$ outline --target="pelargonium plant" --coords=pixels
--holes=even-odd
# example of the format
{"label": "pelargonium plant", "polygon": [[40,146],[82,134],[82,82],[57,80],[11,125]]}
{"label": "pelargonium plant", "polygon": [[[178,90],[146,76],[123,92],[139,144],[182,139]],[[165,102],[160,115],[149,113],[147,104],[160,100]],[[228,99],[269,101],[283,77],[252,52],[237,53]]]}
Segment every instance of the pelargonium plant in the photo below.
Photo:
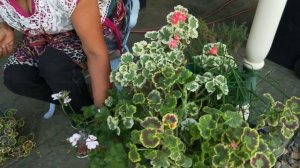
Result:
{"label": "pelargonium plant", "polygon": [[90,153],[90,167],[134,167],[139,168],[152,167],[156,168],[183,167],[273,167],[276,159],[283,151],[284,147],[282,142],[292,137],[295,131],[299,126],[296,115],[300,113],[300,98],[292,97],[284,103],[275,102],[267,93],[270,103],[265,114],[260,116],[255,126],[250,127],[245,117],[240,113],[246,109],[236,108],[241,102],[236,100],[236,90],[243,89],[242,83],[235,83],[237,89],[232,89],[227,81],[241,79],[233,57],[229,55],[224,44],[220,43],[210,43],[204,46],[202,54],[193,57],[193,64],[198,67],[197,71],[193,71],[186,59],[184,51],[193,38],[198,38],[198,19],[188,13],[187,9],[179,5],[167,17],[167,24],[157,31],[146,32],[145,37],[148,41],[142,41],[134,44],[132,53],[126,53],[122,55],[119,68],[111,72],[110,79],[117,87],[111,90],[103,108],[87,107],[83,109],[83,118],[94,119],[86,128],[98,137],[104,147]]}
{"label": "pelargonium plant", "polygon": [[[76,126],[78,126],[79,131],[78,133],[74,133],[71,137],[67,138],[67,141],[71,143],[72,146],[76,148],[76,153],[78,158],[83,158],[87,157],[89,152],[94,149],[99,145],[99,143],[96,136],[92,135],[88,135],[84,126],[85,126],[87,122],[81,121],[82,122],[73,123],[73,118],[76,118],[77,116],[75,112],[70,104],[71,99],[69,96],[69,92],[67,91],[60,91],[59,93],[55,93],[51,95],[52,99],[60,102],[62,110],[67,114],[71,121],[71,123],[76,124]],[[70,114],[67,113],[65,107],[68,107],[72,113]]]}
{"label": "pelargonium plant", "polygon": [[14,158],[27,157],[31,152],[36,145],[35,141],[34,140],[34,136],[32,133],[27,135],[22,135],[19,130],[21,128],[25,125],[25,123],[23,119],[17,119],[16,120],[15,115],[17,111],[16,109],[9,109],[5,111],[4,112],[0,111],[0,165],[3,165],[4,162],[9,159]]}
{"label": "pelargonium plant", "polygon": [[87,135],[87,133],[83,131],[79,131],[79,133],[76,133],[71,136],[66,140],[69,141],[73,147],[76,147],[77,151],[76,150],[78,159],[79,158],[83,158],[87,157],[89,152],[94,149],[99,145],[99,142],[97,141],[97,137],[93,135]]}

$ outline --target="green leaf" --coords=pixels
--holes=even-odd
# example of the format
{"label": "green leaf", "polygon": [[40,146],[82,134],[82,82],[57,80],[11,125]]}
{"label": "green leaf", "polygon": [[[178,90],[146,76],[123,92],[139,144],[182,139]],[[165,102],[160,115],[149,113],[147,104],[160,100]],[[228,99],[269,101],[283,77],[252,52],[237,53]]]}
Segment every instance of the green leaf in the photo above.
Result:
{"label": "green leaf", "polygon": [[180,84],[184,84],[188,81],[187,80],[194,74],[189,70],[185,68],[181,67],[177,69],[176,75],[178,75],[179,79],[178,77],[178,81]]}
{"label": "green leaf", "polygon": [[96,114],[97,110],[95,106],[91,105],[92,106],[84,106],[80,109],[84,112],[83,113],[84,118],[88,118],[92,117]]}
{"label": "green leaf", "polygon": [[160,150],[159,152],[158,150],[157,157],[155,158],[150,162],[153,167],[157,167],[158,168],[163,167],[161,168],[166,168],[170,166],[170,163],[168,158],[170,154],[170,152],[165,150]]}
{"label": "green leaf", "polygon": [[166,85],[165,87],[165,83],[166,79],[165,78],[159,70],[158,72],[154,73],[154,75],[152,77],[152,82],[154,83],[155,87],[155,88],[160,89],[165,89]]}
{"label": "green leaf", "polygon": [[136,112],[137,111],[136,106],[132,105],[130,105],[126,104],[125,109],[125,114],[121,117],[133,117],[133,116]]}
{"label": "green leaf", "polygon": [[183,157],[179,158],[181,159],[175,162],[182,167],[187,168],[192,167],[193,163],[192,159],[191,158],[184,155],[181,156]]}
{"label": "green leaf", "polygon": [[193,81],[191,82],[190,82],[185,85],[187,90],[193,92],[197,91],[200,87],[200,86],[197,82]]}
{"label": "green leaf", "polygon": [[169,149],[170,151],[175,148],[179,148],[178,147],[177,145],[179,145],[180,139],[179,140],[176,136],[172,135],[164,135],[163,137],[162,144],[163,144],[165,148]]}
{"label": "green leaf", "polygon": [[145,97],[143,93],[136,93],[133,95],[133,99],[132,100],[134,104],[143,104],[145,101]]}
{"label": "green leaf", "polygon": [[[166,56],[168,60],[169,61],[176,64],[178,66],[174,66],[177,67],[181,65],[182,65],[184,59],[184,55],[182,51],[176,50],[172,50],[171,52],[167,53],[167,56]],[[168,76],[170,76],[169,74]],[[174,69],[173,70],[174,72]],[[173,72],[172,73],[173,75]]]}
{"label": "green leaf", "polygon": [[206,106],[202,109],[205,113],[213,115],[218,114],[222,114],[222,112],[220,110]]}
{"label": "green leaf", "polygon": [[4,114],[5,117],[12,117],[17,113],[17,109],[9,109],[5,111]]}
{"label": "green leaf", "polygon": [[133,62],[133,55],[129,52],[125,52],[127,53],[122,54],[121,59],[122,64],[126,64],[125,65],[130,63]]}
{"label": "green leaf", "polygon": [[144,129],[141,131],[140,140],[140,141],[144,147],[149,148],[156,148],[160,143],[160,139],[157,134],[157,130],[156,129],[146,128],[148,129]]}
{"label": "green leaf", "polygon": [[211,167],[200,161],[196,162],[193,166],[193,168],[211,168]]}
{"label": "green leaf", "polygon": [[200,131],[201,136],[205,139],[210,139],[212,135],[211,136],[211,131],[215,129],[217,125],[215,121],[213,120],[212,115],[208,114],[204,114],[206,115],[201,116],[199,120],[199,123],[197,124],[198,128]]}
{"label": "green leaf", "polygon": [[116,130],[118,128],[119,120],[117,117],[108,116],[107,121],[108,126],[110,130]]}
{"label": "green leaf", "polygon": [[162,116],[173,111],[174,111],[175,107],[176,109],[177,102],[177,98],[173,96],[168,96],[167,98],[163,99],[163,101],[160,109],[160,113]]}
{"label": "green leaf", "polygon": [[221,75],[219,75],[215,77],[215,81],[218,86],[219,86],[219,88],[222,92],[222,94],[227,95],[229,91],[228,88],[227,84],[227,80],[225,76]]}
{"label": "green leaf", "polygon": [[211,144],[209,141],[205,141],[201,143],[201,152],[205,153],[206,154],[210,154],[212,152],[213,148],[212,149]]}
{"label": "green leaf", "polygon": [[131,129],[133,126],[134,125],[134,121],[132,117],[124,117],[123,119],[122,117],[124,127],[127,129]]}
{"label": "green leaf", "polygon": [[147,128],[151,128],[159,130],[162,128],[162,124],[161,123],[157,117],[146,117],[142,123],[141,124],[142,127]]}
{"label": "green leaf", "polygon": [[233,128],[229,128],[227,129],[225,134],[228,141],[229,142],[235,141],[235,142],[239,141],[243,132],[243,126],[236,128],[231,127]]}
{"label": "green leaf", "polygon": [[150,60],[148,60],[145,64],[145,68],[149,70],[150,71],[155,71],[157,67],[156,66],[155,62],[154,62]]}
{"label": "green leaf", "polygon": [[172,35],[170,31],[170,28],[166,27],[168,26],[164,26],[159,30],[158,34],[159,32],[159,36],[158,36],[162,43],[164,44],[168,44],[168,42],[172,39]]}
{"label": "green leaf", "polygon": [[[195,30],[199,27],[198,20],[196,17],[190,15],[190,17],[188,17],[188,20],[189,28]],[[197,36],[192,36],[192,38],[197,38]]]}
{"label": "green leaf", "polygon": [[152,160],[156,158],[158,153],[158,150],[149,149],[149,150],[144,151],[143,154],[146,159],[148,159]]}
{"label": "green leaf", "polygon": [[225,124],[226,124],[231,127],[236,128],[240,127],[242,124],[244,120],[243,119],[240,113],[239,113],[235,111],[226,111],[223,115],[223,119],[225,120]]}
{"label": "green leaf", "polygon": [[[112,107],[114,104],[114,100],[112,96],[111,96],[107,97],[107,99],[105,101],[105,105],[108,107]],[[84,110],[83,109],[83,111],[84,111]]]}
{"label": "green leaf", "polygon": [[209,93],[213,93],[215,90],[215,85],[214,81],[210,81],[206,83],[205,86],[205,87]]}
{"label": "green leaf", "polygon": [[220,109],[220,111],[226,112],[224,111],[236,111],[236,108],[231,104],[223,104]]}
{"label": "green leaf", "polygon": [[246,160],[249,160],[251,156],[250,155],[249,151],[245,150],[242,150],[238,151],[235,153],[237,156]]}
{"label": "green leaf", "polygon": [[275,101],[271,94],[270,93],[266,93],[262,95],[267,98],[272,105]]}
{"label": "green leaf", "polygon": [[254,151],[258,148],[259,142],[259,136],[258,132],[254,129],[253,129],[246,127],[245,127],[243,131],[242,137],[241,137],[243,142],[248,150],[250,151]]}
{"label": "green leaf", "polygon": [[292,138],[295,132],[295,130],[288,129],[286,126],[284,126],[281,128],[281,132],[283,136],[287,139],[288,139]]}
{"label": "green leaf", "polygon": [[105,153],[104,162],[106,163],[107,167],[126,168],[128,167],[127,165],[128,163],[127,154],[123,145],[124,144],[118,143],[113,143],[113,145],[110,145],[110,146]]}
{"label": "green leaf", "polygon": [[182,95],[181,91],[177,90],[172,90],[171,95],[169,96],[174,97],[177,99],[181,97],[182,97]]}
{"label": "green leaf", "polygon": [[133,54],[137,56],[143,55],[145,51],[145,49],[144,49],[147,44],[147,42],[145,41],[142,41],[135,43],[132,48]]}
{"label": "green leaf", "polygon": [[107,107],[104,106],[99,109],[98,110],[96,114],[95,115],[95,119],[99,120],[103,121],[101,120],[105,121],[105,120],[109,115],[110,113]]}
{"label": "green leaf", "polygon": [[197,82],[202,85],[202,84],[207,83],[210,79],[211,77],[204,76],[196,75],[195,80]]}
{"label": "green leaf", "polygon": [[143,69],[142,72],[142,76],[146,78],[147,79],[151,78],[153,74],[154,73],[146,69]]}
{"label": "green leaf", "polygon": [[214,147],[214,154],[212,160],[212,162],[213,166],[220,167],[225,167],[225,165],[226,165],[228,161],[230,156],[230,152],[228,148],[225,145],[219,144]]}
{"label": "green leaf", "polygon": [[151,104],[156,104],[156,105],[161,103],[161,99],[160,92],[157,90],[153,90],[148,94],[147,99],[148,103]]}
{"label": "green leaf", "polygon": [[139,164],[139,162],[136,166],[135,164],[135,168],[148,168],[146,166],[142,165]]}
{"label": "green leaf", "polygon": [[128,156],[131,162],[133,162],[133,163],[141,161],[141,158],[139,152],[138,154],[138,150],[136,146],[136,145],[129,143],[128,145],[129,149]]}
{"label": "green leaf", "polygon": [[174,109],[176,107],[177,103],[177,98],[173,96],[169,96],[165,98],[163,102],[163,105],[171,109]]}
{"label": "green leaf", "polygon": [[256,152],[258,153],[255,153],[255,155],[251,157],[250,163],[252,167],[257,168],[262,168],[266,167],[267,168],[271,167],[271,163],[268,157],[268,155],[267,157],[264,153],[260,152]]}
{"label": "green leaf", "polygon": [[177,165],[177,161],[178,161],[183,157],[183,153],[177,150],[178,149],[173,149],[171,152],[171,154],[169,156],[170,159],[175,161]]}
{"label": "green leaf", "polygon": [[296,114],[300,114],[300,98],[294,96],[292,97],[286,101],[286,108],[289,108],[292,112],[292,113]]}
{"label": "green leaf", "polygon": [[131,139],[130,139],[132,143],[137,144],[141,144],[140,140],[141,132],[137,130],[132,130],[131,133]]}
{"label": "green leaf", "polygon": [[164,77],[169,78],[175,75],[175,71],[173,67],[171,66],[164,66],[162,69],[162,73]]}
{"label": "green leaf", "polygon": [[193,124],[190,129],[190,133],[192,137],[191,140],[192,142],[201,138],[200,129],[199,131],[198,126],[199,125]]}
{"label": "green leaf", "polygon": [[135,87],[142,88],[143,86],[146,82],[146,77],[141,74],[137,74],[134,80],[133,79],[133,84]]}
{"label": "green leaf", "polygon": [[234,153],[233,152],[230,156],[231,167],[243,167],[244,163],[245,165],[246,160],[245,159],[240,157]]}
{"label": "green leaf", "polygon": [[194,102],[188,102],[186,106],[186,110],[185,108],[186,114],[187,114],[191,116],[195,116],[198,115],[199,111],[198,105]]}
{"label": "green leaf", "polygon": [[158,32],[156,31],[149,31],[145,33],[145,38],[149,38],[151,40],[157,40],[158,38]]}
{"label": "green leaf", "polygon": [[283,110],[284,112],[284,107],[285,107],[283,103],[278,101],[274,102],[274,104],[272,106],[272,107],[276,112],[280,112],[280,114]]}

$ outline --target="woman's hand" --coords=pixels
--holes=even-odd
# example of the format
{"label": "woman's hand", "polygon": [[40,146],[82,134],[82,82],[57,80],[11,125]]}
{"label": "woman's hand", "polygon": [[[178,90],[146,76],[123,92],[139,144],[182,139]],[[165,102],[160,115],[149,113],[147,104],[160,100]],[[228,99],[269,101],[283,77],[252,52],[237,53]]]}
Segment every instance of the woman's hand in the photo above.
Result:
{"label": "woman's hand", "polygon": [[94,102],[95,106],[100,107],[104,104],[104,102],[108,95],[108,90],[111,86],[109,79],[110,70],[109,59],[107,49],[102,32],[102,28],[100,20],[100,13],[98,4],[98,0],[80,0],[75,9],[71,17],[72,23],[82,43],[83,50],[87,56],[87,62],[89,71],[91,78],[91,82]]}
{"label": "woman's hand", "polygon": [[14,33],[12,29],[4,22],[0,22],[0,58],[7,55],[12,52],[14,43]]}

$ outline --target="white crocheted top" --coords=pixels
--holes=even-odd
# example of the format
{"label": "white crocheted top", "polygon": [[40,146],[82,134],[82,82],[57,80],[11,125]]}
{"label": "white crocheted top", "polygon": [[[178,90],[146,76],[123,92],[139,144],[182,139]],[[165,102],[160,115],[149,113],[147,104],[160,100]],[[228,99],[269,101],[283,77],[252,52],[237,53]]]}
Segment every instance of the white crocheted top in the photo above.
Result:
{"label": "white crocheted top", "polygon": [[[12,27],[17,30],[23,32],[27,32],[32,35],[43,34],[54,34],[69,31],[74,29],[71,23],[70,17],[76,6],[79,0],[32,0],[32,14],[26,13],[16,2],[16,0],[0,0],[0,22],[4,21]],[[109,7],[111,0],[98,0],[102,24],[106,17]]]}

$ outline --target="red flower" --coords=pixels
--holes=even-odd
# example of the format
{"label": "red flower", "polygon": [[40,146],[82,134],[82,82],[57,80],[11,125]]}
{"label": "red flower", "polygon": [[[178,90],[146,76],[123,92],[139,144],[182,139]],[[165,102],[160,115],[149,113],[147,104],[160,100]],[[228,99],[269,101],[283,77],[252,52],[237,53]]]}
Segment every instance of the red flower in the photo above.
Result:
{"label": "red flower", "polygon": [[209,54],[216,55],[217,55],[218,51],[218,48],[216,47],[212,47],[209,52]]}
{"label": "red flower", "polygon": [[177,33],[174,37],[174,40],[179,41],[180,39],[180,37]]}
{"label": "red flower", "polygon": [[230,145],[232,145],[230,146],[234,149],[232,150],[236,150],[238,146],[236,142],[233,140]]}
{"label": "red flower", "polygon": [[171,40],[170,40],[168,44],[169,44],[170,48],[177,48],[177,43],[178,41],[174,39],[173,39]]}
{"label": "red flower", "polygon": [[175,11],[171,17],[170,20],[172,24],[176,25],[181,21],[185,22],[187,18],[186,14],[184,13],[179,12],[181,11]]}

